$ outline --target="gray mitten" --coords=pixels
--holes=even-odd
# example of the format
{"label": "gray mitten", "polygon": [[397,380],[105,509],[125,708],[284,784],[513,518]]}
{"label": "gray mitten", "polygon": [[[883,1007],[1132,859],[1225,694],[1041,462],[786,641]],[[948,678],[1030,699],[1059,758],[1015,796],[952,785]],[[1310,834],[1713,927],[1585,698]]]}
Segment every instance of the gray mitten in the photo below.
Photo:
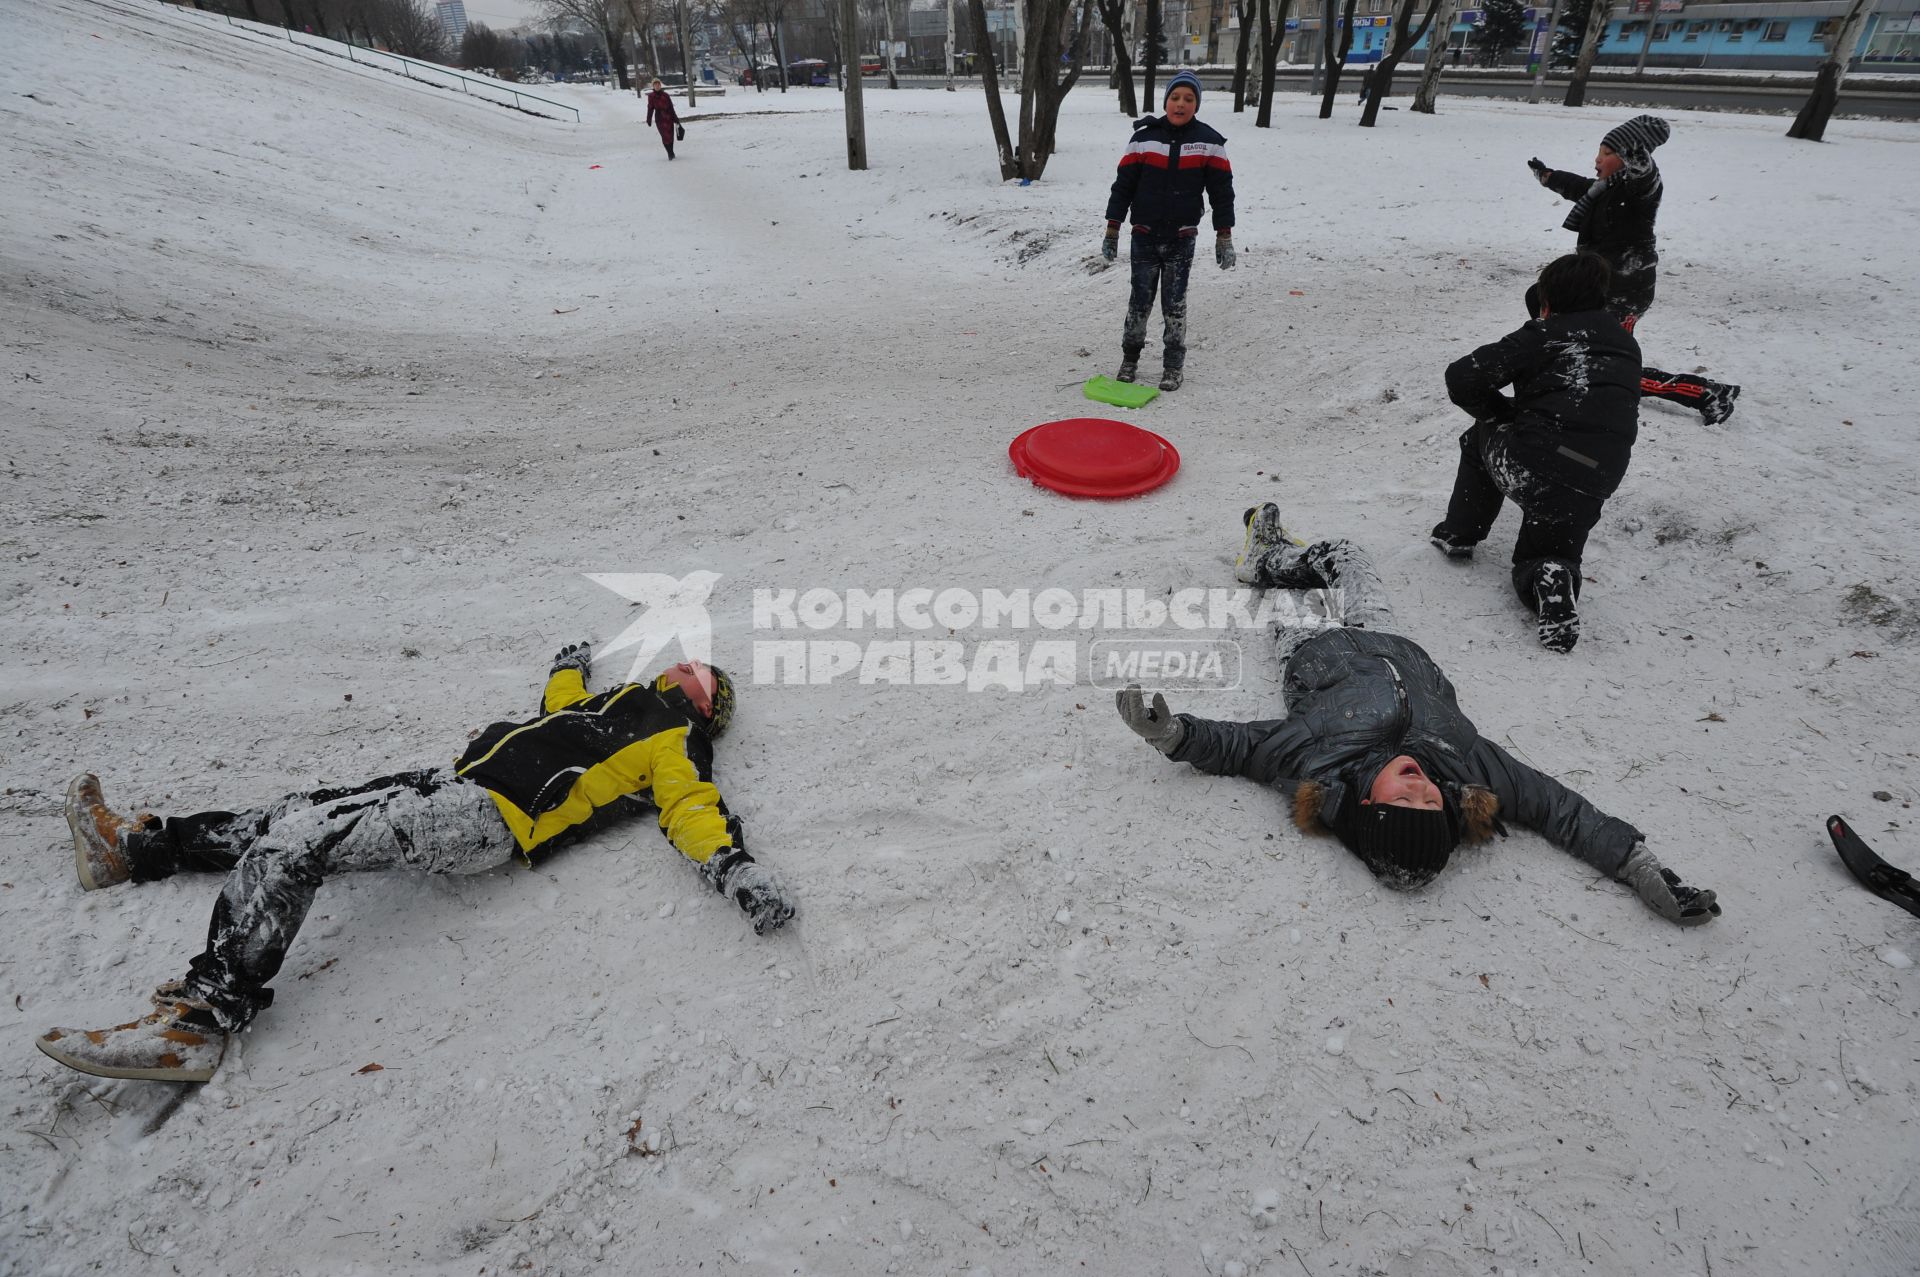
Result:
{"label": "gray mitten", "polygon": [[565,646],[556,654],[550,667],[550,676],[565,669],[573,669],[579,671],[584,679],[589,673],[592,659],[590,642],[585,641]]}
{"label": "gray mitten", "polygon": [[755,861],[743,859],[725,873],[720,884],[721,892],[735,901],[746,915],[758,935],[764,935],[781,927],[794,916],[795,906],[784,886],[776,876]]}
{"label": "gray mitten", "polygon": [[1172,755],[1184,741],[1185,725],[1171,713],[1162,694],[1156,692],[1150,708],[1146,703],[1139,685],[1133,684],[1117,694],[1116,701],[1119,714],[1131,729],[1166,755]]}
{"label": "gray mitten", "polygon": [[1683,927],[1703,925],[1722,913],[1714,892],[1686,886],[1674,872],[1663,867],[1642,842],[1635,845],[1617,877],[1630,886],[1648,907],[1665,918]]}

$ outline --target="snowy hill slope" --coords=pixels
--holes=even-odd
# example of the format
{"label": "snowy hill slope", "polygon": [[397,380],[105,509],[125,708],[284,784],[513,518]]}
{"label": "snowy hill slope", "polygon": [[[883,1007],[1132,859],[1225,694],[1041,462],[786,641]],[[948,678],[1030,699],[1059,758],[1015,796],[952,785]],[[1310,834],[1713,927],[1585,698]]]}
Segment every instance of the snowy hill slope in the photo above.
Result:
{"label": "snowy hill slope", "polygon": [[[1088,265],[1124,123],[1096,91],[1074,92],[1046,181],[1001,188],[977,95],[869,92],[871,173],[847,174],[829,94],[730,97],[699,109],[671,166],[629,96],[583,91],[577,129],[231,39],[159,6],[0,0],[0,317],[9,494],[0,778],[1,1055],[0,1273],[1056,1273],[1909,1272],[1917,1230],[1914,922],[1855,888],[1824,845],[1819,818],[1843,809],[1889,856],[1916,865],[1916,371],[1920,129],[1842,121],[1825,147],[1787,143],[1777,120],[1674,114],[1659,303],[1641,332],[1650,359],[1743,382],[1740,412],[1722,428],[1649,406],[1633,472],[1591,542],[1583,645],[1558,659],[1528,639],[1496,549],[1470,568],[1439,562],[1422,539],[1446,497],[1461,422],[1439,383],[1444,362],[1515,325],[1525,278],[1571,241],[1523,159],[1580,167],[1613,115],[1464,101],[1363,134],[1289,99],[1270,134],[1208,100],[1201,113],[1230,136],[1240,194],[1239,270],[1196,269],[1188,387],[1139,415],[1185,454],[1169,488],[1119,506],[1064,502],[1012,478],[1003,450],[1020,428],[1085,411],[1078,380],[1113,363],[1125,283]],[[1296,526],[1374,545],[1408,631],[1436,652],[1483,731],[1647,830],[1660,854],[1727,904],[1717,925],[1682,934],[1530,833],[1472,851],[1417,897],[1380,892],[1356,860],[1292,832],[1273,794],[1166,764],[1127,734],[1097,688],[747,687],[717,773],[758,854],[794,882],[804,912],[788,935],[759,941],[644,824],[525,869],[448,882],[370,877],[325,885],[266,1014],[207,1088],[82,1083],[31,1049],[50,1024],[117,1024],[199,947],[213,879],[80,893],[58,804],[67,777],[92,767],[125,807],[226,806],[451,757],[476,726],[529,711],[554,648],[618,633],[632,613],[582,572],[714,570],[718,660],[751,670],[755,588],[1167,588],[1228,583],[1240,510],[1271,496]],[[1276,678],[1253,651],[1245,689],[1176,695],[1176,707],[1227,718],[1277,713]]]}

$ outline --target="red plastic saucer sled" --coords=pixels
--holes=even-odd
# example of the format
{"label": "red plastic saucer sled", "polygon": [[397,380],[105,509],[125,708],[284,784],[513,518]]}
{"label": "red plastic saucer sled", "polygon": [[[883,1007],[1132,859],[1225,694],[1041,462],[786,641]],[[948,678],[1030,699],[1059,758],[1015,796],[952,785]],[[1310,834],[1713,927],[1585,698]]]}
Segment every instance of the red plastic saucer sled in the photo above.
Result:
{"label": "red plastic saucer sled", "polygon": [[1135,497],[1165,484],[1177,471],[1181,462],[1177,450],[1163,437],[1128,423],[1101,418],[1072,418],[1045,423],[1021,433],[1008,449],[1016,472],[1035,484],[1069,496],[1109,498]]}

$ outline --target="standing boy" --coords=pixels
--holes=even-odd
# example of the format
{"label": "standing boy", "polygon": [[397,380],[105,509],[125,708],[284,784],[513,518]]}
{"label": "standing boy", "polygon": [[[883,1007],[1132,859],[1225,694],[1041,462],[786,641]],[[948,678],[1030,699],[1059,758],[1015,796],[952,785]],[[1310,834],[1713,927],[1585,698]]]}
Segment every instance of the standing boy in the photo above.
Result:
{"label": "standing boy", "polygon": [[1121,222],[1131,215],[1131,295],[1123,332],[1123,360],[1116,377],[1125,383],[1134,380],[1157,290],[1164,320],[1162,391],[1175,391],[1182,385],[1186,343],[1186,294],[1204,196],[1211,209],[1216,263],[1224,271],[1236,263],[1231,231],[1234,223],[1232,174],[1223,136],[1197,119],[1202,87],[1193,72],[1183,71],[1170,78],[1163,103],[1165,115],[1141,119],[1120,161],[1107,206],[1107,227],[1102,252],[1107,261],[1116,260]]}
{"label": "standing boy", "polygon": [[[1572,172],[1554,170],[1535,158],[1528,162],[1537,182],[1575,203],[1562,225],[1577,233],[1577,246],[1604,256],[1614,272],[1608,307],[1629,331],[1654,303],[1658,260],[1655,224],[1663,193],[1663,179],[1651,152],[1670,138],[1670,125],[1658,116],[1640,115],[1607,132],[1596,152],[1593,180]],[[1741,388],[1687,374],[1671,374],[1648,367],[1641,373],[1641,394],[1695,408],[1707,424],[1716,424],[1730,417]],[[1537,313],[1537,307],[1529,297],[1529,313]]]}

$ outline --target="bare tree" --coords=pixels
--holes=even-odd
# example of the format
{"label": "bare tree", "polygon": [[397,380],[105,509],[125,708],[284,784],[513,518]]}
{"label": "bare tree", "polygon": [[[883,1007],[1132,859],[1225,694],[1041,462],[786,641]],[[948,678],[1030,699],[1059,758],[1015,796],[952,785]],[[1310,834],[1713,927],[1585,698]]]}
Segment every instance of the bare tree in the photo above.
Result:
{"label": "bare tree", "polygon": [[1012,140],[1008,130],[1000,94],[995,59],[983,0],[968,0],[968,6],[987,105],[999,159],[1002,181],[1009,180],[1019,175]]}
{"label": "bare tree", "polygon": [[1247,91],[1250,66],[1251,38],[1255,0],[1234,0],[1238,24],[1238,35],[1236,43],[1235,69],[1233,85],[1235,113],[1243,113],[1248,97]]}
{"label": "bare tree", "polygon": [[1794,139],[1819,141],[1839,100],[1839,93],[1852,55],[1873,5],[1871,0],[1852,0],[1829,49],[1828,55],[1818,69],[1813,90],[1786,135]]}
{"label": "bare tree", "polygon": [[1258,0],[1257,14],[1260,42],[1260,102],[1255,124],[1261,128],[1271,127],[1279,46],[1284,35],[1286,16],[1292,0]]}
{"label": "bare tree", "polygon": [[1411,111],[1434,115],[1440,74],[1444,66],[1448,40],[1454,23],[1464,0],[1445,0],[1441,18],[1429,43],[1422,75],[1411,105]]}
{"label": "bare tree", "polygon": [[612,65],[618,86],[622,90],[632,89],[632,84],[624,51],[624,33],[630,20],[625,0],[541,0],[542,8],[549,22],[558,27],[576,23],[599,36],[604,45],[607,58]]}
{"label": "bare tree", "polygon": [[[425,60],[443,61],[451,56],[444,31],[432,10],[421,0],[366,0],[362,19],[370,23],[373,34],[393,53]],[[317,32],[324,34],[327,29],[324,10],[316,3]]]}
{"label": "bare tree", "polygon": [[[1330,119],[1340,79],[1350,55],[1353,36],[1352,20],[1354,15],[1356,0],[1345,0],[1339,29],[1338,57],[1333,56],[1331,45],[1326,60],[1326,73],[1319,118]],[[1325,0],[1326,6],[1322,30],[1330,33],[1334,29],[1334,9],[1339,0]]]}
{"label": "bare tree", "polygon": [[1588,79],[1610,16],[1611,0],[1593,0],[1586,29],[1563,103],[1567,107],[1583,107]]}
{"label": "bare tree", "polygon": [[1114,76],[1119,92],[1119,107],[1122,113],[1131,118],[1140,114],[1133,81],[1133,68],[1128,47],[1128,35],[1126,29],[1126,16],[1127,0],[1096,0],[1099,15],[1111,38],[1113,47]]}
{"label": "bare tree", "polygon": [[1389,95],[1393,76],[1402,58],[1430,29],[1442,0],[1427,0],[1426,12],[1417,27],[1412,25],[1412,17],[1419,0],[1400,0],[1394,16],[1389,46],[1373,72],[1372,87],[1359,124],[1363,127],[1374,127],[1382,100]]}
{"label": "bare tree", "polygon": [[1163,25],[1162,0],[1146,0],[1145,41],[1143,50],[1144,76],[1143,94],[1146,107],[1150,111],[1153,105],[1156,75],[1164,52],[1165,35]]}
{"label": "bare tree", "polygon": [[1027,0],[1030,17],[1021,82],[1019,137],[1016,158],[1021,178],[1039,180],[1056,146],[1056,129],[1060,106],[1081,74],[1086,38],[1092,18],[1093,0]]}

